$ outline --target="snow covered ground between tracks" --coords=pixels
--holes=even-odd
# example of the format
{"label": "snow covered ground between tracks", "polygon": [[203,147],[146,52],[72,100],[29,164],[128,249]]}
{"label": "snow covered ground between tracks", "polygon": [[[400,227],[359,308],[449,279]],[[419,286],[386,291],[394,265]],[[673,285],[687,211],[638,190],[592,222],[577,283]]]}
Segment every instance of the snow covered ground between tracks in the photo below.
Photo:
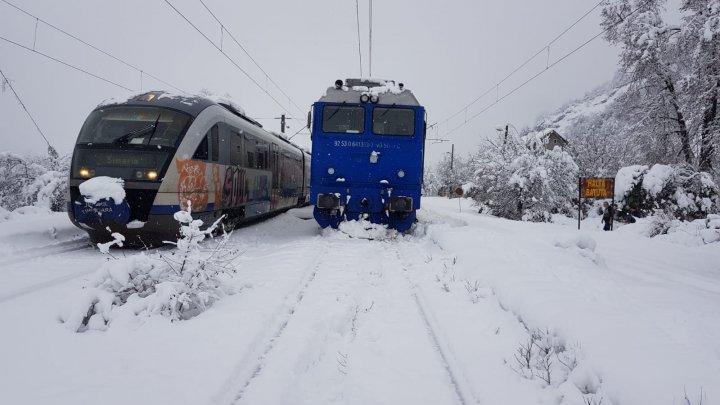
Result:
{"label": "snow covered ground between tracks", "polygon": [[[320,231],[304,212],[291,212],[256,225],[236,230],[230,242],[245,253],[236,259],[237,274],[232,282],[239,293],[225,297],[204,313],[188,321],[172,322],[160,316],[143,317],[99,331],[72,333],[59,322],[59,316],[107,258],[95,250],[68,253],[0,264],[0,275],[13,281],[0,284],[0,403],[19,404],[137,403],[142,404],[459,404],[683,404],[685,393],[692,404],[720,405],[720,245],[677,243],[671,238],[647,238],[643,222],[603,233],[596,219],[584,221],[580,233],[572,220],[557,225],[514,222],[476,214],[468,201],[449,200],[425,197],[414,234],[380,239],[374,227],[371,235],[362,235],[362,227],[352,227],[352,232]],[[66,241],[77,235],[67,220],[13,217],[0,224],[0,246],[8,256],[33,246],[48,246],[48,224]]]}

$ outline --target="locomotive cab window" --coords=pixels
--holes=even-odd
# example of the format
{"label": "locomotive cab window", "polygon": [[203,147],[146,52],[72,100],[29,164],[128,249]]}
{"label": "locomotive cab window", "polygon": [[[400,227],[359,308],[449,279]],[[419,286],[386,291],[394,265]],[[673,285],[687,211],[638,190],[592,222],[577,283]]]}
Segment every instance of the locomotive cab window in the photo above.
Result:
{"label": "locomotive cab window", "polygon": [[334,133],[357,134],[364,132],[364,107],[340,106],[330,106],[324,106],[323,110],[322,131],[328,133]]}
{"label": "locomotive cab window", "polygon": [[372,125],[373,133],[377,135],[412,136],[415,134],[415,110],[406,108],[392,108],[376,107],[373,111],[373,121]]}

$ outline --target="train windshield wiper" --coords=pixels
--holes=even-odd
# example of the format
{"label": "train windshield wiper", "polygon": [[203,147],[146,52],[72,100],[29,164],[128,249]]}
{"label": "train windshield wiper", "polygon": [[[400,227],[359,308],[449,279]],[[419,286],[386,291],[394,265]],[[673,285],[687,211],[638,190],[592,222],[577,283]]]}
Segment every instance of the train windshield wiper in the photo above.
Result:
{"label": "train windshield wiper", "polygon": [[397,104],[395,103],[394,102],[391,106],[391,107],[386,108],[386,110],[381,114],[379,118],[380,118],[384,117],[387,113],[391,111],[392,107],[393,107]]}
{"label": "train windshield wiper", "polygon": [[113,143],[126,143],[132,139],[138,136],[143,135],[151,130],[153,135],[156,129],[160,116],[159,114],[158,117],[155,121],[155,123],[148,126],[135,131],[130,132],[114,140]]}

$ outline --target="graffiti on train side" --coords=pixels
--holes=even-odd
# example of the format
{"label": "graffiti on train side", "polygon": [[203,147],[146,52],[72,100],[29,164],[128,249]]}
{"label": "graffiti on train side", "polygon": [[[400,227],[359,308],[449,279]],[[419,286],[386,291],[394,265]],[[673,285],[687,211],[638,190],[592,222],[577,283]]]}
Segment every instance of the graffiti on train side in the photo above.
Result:
{"label": "graffiti on train side", "polygon": [[269,176],[265,173],[248,173],[246,169],[238,166],[229,166],[225,171],[224,180],[222,190],[222,204],[224,208],[238,206],[248,202],[268,200],[269,196]]}
{"label": "graffiti on train side", "polygon": [[188,201],[191,202],[193,211],[202,211],[206,208],[208,201],[208,188],[205,176],[205,170],[206,166],[205,162],[194,160],[177,160],[176,165],[178,176],[178,203],[183,210],[187,209]]}

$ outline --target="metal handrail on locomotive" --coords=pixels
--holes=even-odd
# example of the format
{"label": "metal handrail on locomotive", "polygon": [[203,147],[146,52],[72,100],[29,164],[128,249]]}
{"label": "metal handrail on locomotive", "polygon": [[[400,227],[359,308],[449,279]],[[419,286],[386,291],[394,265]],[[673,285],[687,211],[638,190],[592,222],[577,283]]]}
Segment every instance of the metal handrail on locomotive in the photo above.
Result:
{"label": "metal handrail on locomotive", "polygon": [[311,201],[314,205],[314,216],[321,227],[338,227],[341,221],[365,219],[378,224],[384,224],[401,232],[409,230],[416,218],[416,210],[420,208],[420,200],[423,175],[425,126],[425,111],[413,94],[401,83],[372,79],[347,79],[345,83],[340,79],[312,107],[312,138]]}
{"label": "metal handrail on locomotive", "polygon": [[[202,97],[185,97],[162,92],[150,92],[121,101],[105,103],[92,111],[81,129],[73,154],[69,184],[68,213],[73,223],[88,233],[93,242],[109,241],[113,231],[124,235],[128,244],[158,245],[164,241],[176,239],[180,227],[173,217],[174,213],[191,205],[193,216],[209,224],[224,214],[226,223],[235,224],[305,204],[309,201],[310,154],[283,138],[264,130],[260,124],[246,116],[243,110],[226,100],[212,100]],[[102,200],[94,202],[81,195],[79,185],[96,175],[123,179],[125,198],[121,201]]]}

